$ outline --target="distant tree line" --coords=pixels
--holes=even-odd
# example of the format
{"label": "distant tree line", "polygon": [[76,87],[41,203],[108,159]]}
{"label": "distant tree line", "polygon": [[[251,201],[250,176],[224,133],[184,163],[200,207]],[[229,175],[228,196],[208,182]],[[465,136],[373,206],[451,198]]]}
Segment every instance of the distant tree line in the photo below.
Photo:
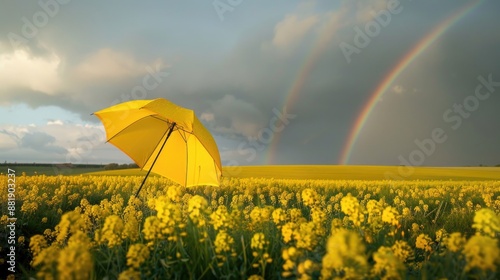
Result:
{"label": "distant tree line", "polygon": [[102,168],[106,165],[102,164],[83,164],[63,163],[39,163],[35,162],[31,163],[13,162],[8,162],[6,161],[2,163],[0,161],[0,166],[22,166],[43,167],[49,167],[80,168]]}
{"label": "distant tree line", "polygon": [[104,166],[105,171],[106,170],[110,170],[125,169],[134,168],[138,168],[138,165],[134,163],[126,164],[110,163]]}

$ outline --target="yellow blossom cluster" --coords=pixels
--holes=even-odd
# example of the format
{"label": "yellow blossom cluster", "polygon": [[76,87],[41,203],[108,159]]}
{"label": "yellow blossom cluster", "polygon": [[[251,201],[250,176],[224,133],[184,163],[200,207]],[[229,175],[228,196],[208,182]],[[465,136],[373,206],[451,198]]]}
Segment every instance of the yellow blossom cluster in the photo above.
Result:
{"label": "yellow blossom cluster", "polygon": [[[500,231],[500,181],[391,181],[289,180],[254,178],[242,179],[225,177],[220,187],[206,186],[184,188],[158,176],[150,177],[139,197],[133,195],[142,178],[138,176],[19,176],[16,180],[16,202],[22,219],[15,241],[20,254],[28,257],[23,267],[28,268],[24,276],[40,279],[127,279],[242,278],[265,279],[289,278],[298,279],[401,279],[428,277],[430,272],[434,278],[452,278],[458,275],[468,278],[494,279],[500,265],[499,235]],[[8,215],[1,215],[0,224],[5,227],[10,223]],[[1,203],[9,201],[6,193],[0,193]],[[453,267],[453,271],[436,267]]]}
{"label": "yellow blossom cluster", "polygon": [[354,232],[346,229],[341,229],[328,238],[326,249],[327,251],[322,260],[322,264],[321,275],[322,279],[333,279],[342,275],[348,279],[359,279],[367,276],[368,264],[367,257],[365,253],[365,246],[358,235]]}
{"label": "yellow blossom cluster", "polygon": [[127,259],[127,266],[131,267],[132,268],[137,269],[148,259],[150,255],[150,251],[148,247],[145,245],[141,243],[137,243],[130,246],[128,250],[126,255]]}
{"label": "yellow blossom cluster", "polygon": [[428,235],[424,234],[421,234],[417,237],[416,242],[416,248],[421,249],[427,252],[432,252],[433,249],[431,245],[433,244],[432,240]]}

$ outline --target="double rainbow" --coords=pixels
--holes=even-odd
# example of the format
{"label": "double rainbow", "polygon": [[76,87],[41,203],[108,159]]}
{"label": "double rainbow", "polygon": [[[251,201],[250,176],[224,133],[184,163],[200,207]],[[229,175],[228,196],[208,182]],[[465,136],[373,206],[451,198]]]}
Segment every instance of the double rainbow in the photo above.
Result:
{"label": "double rainbow", "polygon": [[484,0],[478,0],[468,4],[447,18],[425,36],[408,52],[404,55],[380,82],[364,106],[357,118],[350,132],[341,154],[340,161],[339,159],[340,164],[346,164],[349,162],[352,152],[360,133],[365,125],[378,100],[387,92],[389,88],[399,76],[416,58],[426,50],[441,36],[451,27],[480,4]]}
{"label": "double rainbow", "polygon": [[[304,60],[304,62],[297,73],[286,95],[283,103],[282,110],[289,113],[293,113],[292,109],[296,102],[307,80],[318,61],[327,48],[329,44],[340,25],[341,14],[332,14],[319,32],[317,38],[312,45],[311,50]],[[273,164],[276,156],[278,143],[279,143],[282,133],[276,133],[270,145],[265,162],[268,164]]]}
{"label": "double rainbow", "polygon": [[[352,152],[361,132],[367,121],[377,102],[388,90],[393,83],[399,76],[418,56],[424,52],[451,27],[473,10],[481,3],[486,0],[476,0],[467,4],[437,25],[433,30],[427,34],[408,52],[403,56],[387,74],[377,86],[363,107],[350,131],[343,147],[339,161],[340,164],[346,164],[349,162]],[[327,47],[337,30],[341,25],[339,21],[340,17],[332,16],[330,20],[325,25],[313,45],[310,52],[306,57],[285,97],[282,109],[293,114],[292,109],[298,98],[310,74]],[[276,133],[270,145],[265,162],[272,165],[275,162],[277,147],[281,137],[281,133]]]}

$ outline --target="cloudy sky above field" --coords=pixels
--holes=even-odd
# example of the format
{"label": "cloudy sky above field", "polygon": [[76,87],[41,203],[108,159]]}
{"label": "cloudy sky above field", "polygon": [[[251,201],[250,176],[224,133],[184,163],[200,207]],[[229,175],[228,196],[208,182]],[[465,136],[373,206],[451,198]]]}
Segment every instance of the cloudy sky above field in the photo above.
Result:
{"label": "cloudy sky above field", "polygon": [[[63,162],[86,163],[131,162],[126,156],[105,141],[101,123],[91,113],[119,102],[140,99],[166,98],[179,105],[194,109],[216,140],[224,164],[254,165],[261,164],[374,164],[397,165],[412,159],[420,165],[500,165],[500,86],[494,82],[475,93],[480,83],[478,76],[500,82],[500,35],[499,0],[483,0],[448,28],[406,66],[377,101],[361,129],[346,161],[340,159],[349,145],[348,138],[364,108],[377,88],[404,57],[438,27],[473,2],[461,0],[423,1],[400,0],[302,1],[294,0],[270,1],[159,1],[146,3],[135,1],[70,1],[6,1],[0,10],[0,162]],[[276,112],[293,114],[282,130],[269,135]],[[437,128],[447,140],[431,144],[427,140]],[[416,145],[420,141],[429,145]]]}

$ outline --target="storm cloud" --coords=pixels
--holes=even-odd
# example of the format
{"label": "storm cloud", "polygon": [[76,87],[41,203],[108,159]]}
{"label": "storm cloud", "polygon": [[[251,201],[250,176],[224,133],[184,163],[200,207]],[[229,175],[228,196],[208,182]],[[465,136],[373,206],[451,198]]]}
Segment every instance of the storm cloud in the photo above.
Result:
{"label": "storm cloud", "polygon": [[[407,0],[305,1],[283,1],[271,4],[263,1],[244,1],[221,18],[210,1],[189,2],[165,1],[161,3],[70,1],[66,4],[49,0],[39,2],[9,2],[0,12],[0,105],[5,109],[22,103],[33,109],[48,106],[56,106],[78,115],[82,123],[98,126],[99,122],[91,113],[114,104],[135,99],[166,98],[180,105],[193,109],[214,135],[225,163],[234,159],[240,164],[337,164],[346,146],[347,139],[364,107],[379,85],[406,54],[448,18],[467,6],[470,1],[411,1]],[[407,157],[418,147],[414,141],[428,139],[435,128],[444,128],[448,137],[446,142],[438,145],[432,155],[427,156],[423,165],[492,165],[500,163],[499,92],[498,87],[454,130],[443,116],[448,110],[473,95],[480,76],[492,75],[493,81],[500,81],[499,55],[500,37],[496,29],[500,22],[495,12],[500,8],[500,2],[484,0],[449,28],[404,69],[376,104],[358,137],[348,164],[401,164],[399,156]],[[78,141],[59,142],[61,130],[38,132],[29,131],[21,138],[19,148],[44,150],[47,156],[75,151]],[[268,128],[275,111],[284,109],[297,117],[274,135],[272,143],[260,143],[251,161],[241,148],[253,147],[247,143],[257,139],[262,130]],[[341,46],[356,46],[360,31],[366,33],[367,27],[374,35],[347,58]],[[94,153],[84,154],[97,163],[124,158],[111,153],[105,159]],[[2,116],[0,129],[13,132],[7,116]],[[377,16],[382,13],[391,14],[383,25]],[[15,160],[16,150],[9,152],[9,160]],[[273,161],[268,161],[270,153],[274,154]],[[45,23],[42,13],[49,15]]]}

